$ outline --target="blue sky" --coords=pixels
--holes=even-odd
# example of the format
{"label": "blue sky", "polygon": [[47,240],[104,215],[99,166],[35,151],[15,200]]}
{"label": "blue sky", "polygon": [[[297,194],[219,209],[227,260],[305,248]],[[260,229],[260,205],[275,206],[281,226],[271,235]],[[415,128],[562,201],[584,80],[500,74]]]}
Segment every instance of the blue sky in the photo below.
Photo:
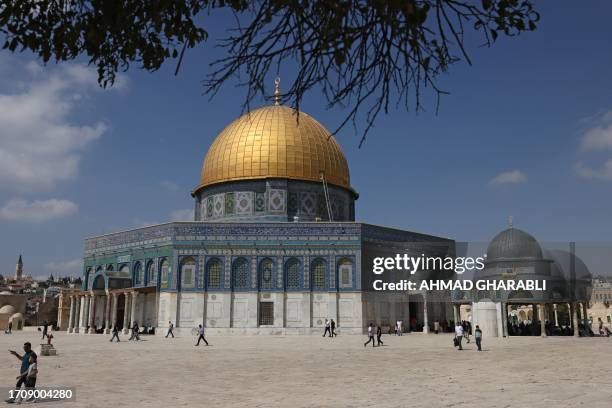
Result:
{"label": "blue sky", "polygon": [[[352,186],[358,191],[357,218],[361,221],[450,237],[460,241],[488,241],[505,226],[508,215],[513,215],[515,226],[526,230],[542,241],[609,242],[612,225],[612,54],[609,49],[612,28],[608,20],[612,4],[602,1],[583,3],[567,2],[538,3],[543,18],[537,31],[513,39],[502,38],[491,48],[470,46],[473,67],[461,62],[439,81],[451,94],[443,99],[438,116],[432,103],[419,113],[395,110],[379,118],[365,145],[358,150],[359,132],[348,126],[337,137],[350,163]],[[194,206],[189,193],[197,183],[203,158],[214,137],[240,114],[245,90],[229,84],[212,100],[202,94],[201,81],[208,70],[207,64],[218,52],[211,43],[187,53],[179,77],[173,76],[174,63],[153,74],[134,69],[122,74],[115,89],[103,91],[97,88],[95,70],[75,63],[41,67],[31,55],[0,52],[0,273],[11,275],[19,253],[23,252],[26,272],[35,276],[78,271],[84,237],[182,218]],[[328,111],[321,95],[314,91],[304,98],[302,109],[333,130],[347,112],[338,107]],[[216,18],[210,31],[217,38],[230,19]],[[290,76],[291,65],[283,69]]]}

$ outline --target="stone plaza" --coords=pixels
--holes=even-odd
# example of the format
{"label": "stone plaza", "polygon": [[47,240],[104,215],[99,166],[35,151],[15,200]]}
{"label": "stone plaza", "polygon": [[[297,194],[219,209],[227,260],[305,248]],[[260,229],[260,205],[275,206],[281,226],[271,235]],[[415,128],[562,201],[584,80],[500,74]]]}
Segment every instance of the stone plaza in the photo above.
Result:
{"label": "stone plaza", "polygon": [[[128,342],[125,335],[120,343],[109,343],[110,336],[98,335],[76,336],[56,331],[54,341],[59,355],[39,358],[38,387],[70,387],[76,389],[76,403],[41,403],[45,406],[88,407],[119,406],[157,407],[206,406],[281,407],[347,407],[360,406],[411,407],[609,407],[612,399],[612,369],[608,355],[612,340],[608,338],[538,337],[484,338],[483,352],[477,352],[474,343],[467,344],[461,352],[453,348],[450,334],[431,334],[413,333],[399,337],[383,335],[384,346],[364,348],[365,336],[343,335],[333,339],[313,335],[249,336],[209,336],[210,347],[194,347],[195,338],[188,334],[166,339],[159,336],[142,336],[144,342]],[[36,347],[40,341],[40,332],[27,330],[22,332],[0,336],[1,348],[20,350],[23,343],[29,340]],[[5,386],[13,385],[20,363],[5,351],[0,369]]]}

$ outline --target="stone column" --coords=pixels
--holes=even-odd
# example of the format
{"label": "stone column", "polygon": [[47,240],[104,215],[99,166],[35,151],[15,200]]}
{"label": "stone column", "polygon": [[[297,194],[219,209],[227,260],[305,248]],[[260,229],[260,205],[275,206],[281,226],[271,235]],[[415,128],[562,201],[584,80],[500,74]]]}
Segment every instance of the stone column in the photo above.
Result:
{"label": "stone column", "polygon": [[137,322],[136,317],[136,308],[138,296],[138,292],[132,292],[132,300],[131,311],[130,315],[131,315],[130,327],[133,327],[135,322]]}
{"label": "stone column", "polygon": [[577,312],[577,303],[575,302],[570,303],[571,308],[571,312],[573,328],[573,336],[575,337],[579,337],[578,319]]}
{"label": "stone column", "polygon": [[82,318],[81,322],[82,332],[86,334],[87,332],[87,328],[89,320],[89,309],[90,299],[89,295],[85,294],[82,299]]}
{"label": "stone column", "polygon": [[557,303],[553,304],[554,314],[555,327],[558,327],[559,325],[558,318],[558,314]]}
{"label": "stone column", "polygon": [[427,301],[427,297],[425,293],[423,296],[423,314],[424,318],[423,333],[429,333],[429,326]]}
{"label": "stone column", "polygon": [[117,317],[118,295],[114,292],[112,295],[112,299],[111,320],[111,328],[112,328],[116,327],[117,323]]}
{"label": "stone column", "polygon": [[501,302],[502,316],[502,323],[501,321],[502,327],[502,331],[503,337],[509,337],[508,326],[508,306],[506,302]]}
{"label": "stone column", "polygon": [[104,321],[105,327],[104,332],[105,334],[109,334],[111,330],[110,329],[110,313],[111,301],[111,297],[110,293],[107,293],[105,297]]}
{"label": "stone column", "polygon": [[69,296],[70,302],[70,308],[69,315],[67,332],[72,334],[73,330],[73,324],[75,304],[74,300],[74,296]]}
{"label": "stone column", "polygon": [[146,326],[146,320],[145,322],[146,316],[146,303],[147,295],[146,293],[142,295],[142,299],[141,301],[142,305],[140,323],[141,326]]}
{"label": "stone column", "polygon": [[541,337],[547,337],[545,323],[545,304],[541,304],[540,307],[540,321]]}
{"label": "stone column", "polygon": [[582,303],[583,311],[583,322],[584,326],[588,328],[589,327],[588,318],[588,302],[584,302]]}
{"label": "stone column", "polygon": [[129,314],[130,308],[130,295],[128,292],[124,292],[124,314],[123,327],[123,331],[124,335],[129,333],[130,313]]}
{"label": "stone column", "polygon": [[94,327],[95,323],[96,301],[96,296],[94,295],[90,295],[89,308],[89,329],[88,333],[91,334],[95,334],[95,330]]}
{"label": "stone column", "polygon": [[75,297],[76,304],[75,310],[75,314],[74,318],[75,318],[73,333],[78,333],[79,331],[81,315],[81,297],[77,295]]}

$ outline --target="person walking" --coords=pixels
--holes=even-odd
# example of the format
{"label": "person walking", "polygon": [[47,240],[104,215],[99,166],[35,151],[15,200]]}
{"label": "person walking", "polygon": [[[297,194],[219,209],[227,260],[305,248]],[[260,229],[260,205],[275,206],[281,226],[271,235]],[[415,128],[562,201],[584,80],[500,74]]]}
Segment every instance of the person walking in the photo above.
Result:
{"label": "person walking", "polygon": [[[15,389],[19,390],[26,382],[27,373],[30,365],[30,357],[36,354],[32,351],[30,342],[26,342],[23,346],[24,351],[24,355],[20,355],[15,351],[9,350],[10,354],[14,355],[17,359],[21,360],[20,375],[16,379],[18,380],[16,384]],[[8,403],[15,403],[15,398],[11,398],[5,401]]]}
{"label": "person walking", "polygon": [[130,338],[128,339],[131,340],[138,341],[140,340],[139,333],[139,327],[137,322],[135,321],[133,326],[132,329],[132,333]]}
{"label": "person walking", "polygon": [[327,318],[325,321],[325,328],[323,336],[324,338],[326,335],[328,333],[331,338],[330,322]]}
{"label": "person walking", "polygon": [[198,330],[198,335],[199,335],[197,343],[195,346],[199,346],[200,342],[200,340],[203,340],[207,347],[209,344],[205,338],[204,336],[205,332],[205,328],[200,323]]}
{"label": "person walking", "polygon": [[118,329],[116,325],[113,328],[112,332],[112,336],[110,340],[110,342],[112,342],[114,338],[115,340],[116,338],[117,342],[121,342],[120,341],[118,334]]}
{"label": "person walking", "polygon": [[397,320],[396,325],[396,335],[398,336],[402,336],[402,322],[401,320]]}
{"label": "person walking", "polygon": [[479,325],[476,325],[474,335],[476,342],[478,352],[479,351],[481,351],[482,333],[481,328],[480,330]]}
{"label": "person walking", "polygon": [[470,332],[469,325],[467,321],[462,321],[462,325],[464,336],[466,340],[467,343],[470,343],[470,338],[469,336]]}
{"label": "person walking", "polygon": [[377,325],[377,329],[376,333],[378,346],[384,345],[385,344],[381,341],[382,331],[382,330],[380,325]]}
{"label": "person walking", "polygon": [[375,347],[374,332],[373,324],[371,322],[368,327],[368,341],[364,343],[364,347],[366,347],[371,341],[374,348]]}
{"label": "person walking", "polygon": [[42,338],[44,340],[46,338],[48,330],[48,323],[45,321],[43,325]]}
{"label": "person walking", "polygon": [[333,337],[337,336],[337,333],[335,332],[336,324],[334,320],[335,319],[331,319],[330,325],[331,329],[331,336]]}
{"label": "person walking", "polygon": [[462,325],[461,322],[457,322],[455,328],[455,346],[458,347],[458,350],[462,350],[462,341],[464,333],[464,330]]}
{"label": "person walking", "polygon": [[6,333],[11,334],[12,334],[12,322],[11,320],[8,324],[8,332]]}
{"label": "person walking", "polygon": [[167,338],[170,334],[174,339],[173,328],[173,324],[170,320],[169,323],[168,331],[165,337]]}
{"label": "person walking", "polygon": [[[32,390],[35,388],[36,380],[36,376],[38,372],[37,367],[37,357],[35,353],[31,353],[29,357],[29,366],[27,370],[19,375],[16,379],[25,378],[24,383],[26,390]],[[21,394],[14,402],[18,404],[22,403],[24,399]],[[35,397],[36,396],[32,395],[24,401],[26,402],[35,402]]]}

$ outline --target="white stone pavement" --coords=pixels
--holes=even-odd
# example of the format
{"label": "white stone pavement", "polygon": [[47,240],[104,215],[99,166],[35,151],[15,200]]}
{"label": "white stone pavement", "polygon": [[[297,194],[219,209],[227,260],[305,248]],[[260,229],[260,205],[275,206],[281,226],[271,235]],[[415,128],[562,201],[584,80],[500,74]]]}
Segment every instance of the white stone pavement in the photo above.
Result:
{"label": "white stone pavement", "polygon": [[[72,335],[54,332],[58,357],[40,357],[38,386],[68,386],[76,388],[77,403],[44,403],[39,405],[54,407],[105,407],[109,406],[168,407],[234,406],[257,407],[440,407],[612,407],[612,338],[576,338],[570,337],[485,339],[483,352],[478,353],[473,342],[460,352],[453,349],[450,335],[414,334],[399,337],[383,335],[385,346],[380,348],[364,347],[365,336],[346,335],[331,339],[318,336],[209,336],[210,347],[194,347],[194,338],[185,335],[172,339],[143,335],[145,341],[138,343],[127,342],[124,334],[121,343],[109,343],[110,335]],[[12,386],[20,363],[5,350],[12,349],[21,350],[24,341],[39,344],[39,333],[30,331],[0,336],[2,353],[0,371],[3,385]]]}

